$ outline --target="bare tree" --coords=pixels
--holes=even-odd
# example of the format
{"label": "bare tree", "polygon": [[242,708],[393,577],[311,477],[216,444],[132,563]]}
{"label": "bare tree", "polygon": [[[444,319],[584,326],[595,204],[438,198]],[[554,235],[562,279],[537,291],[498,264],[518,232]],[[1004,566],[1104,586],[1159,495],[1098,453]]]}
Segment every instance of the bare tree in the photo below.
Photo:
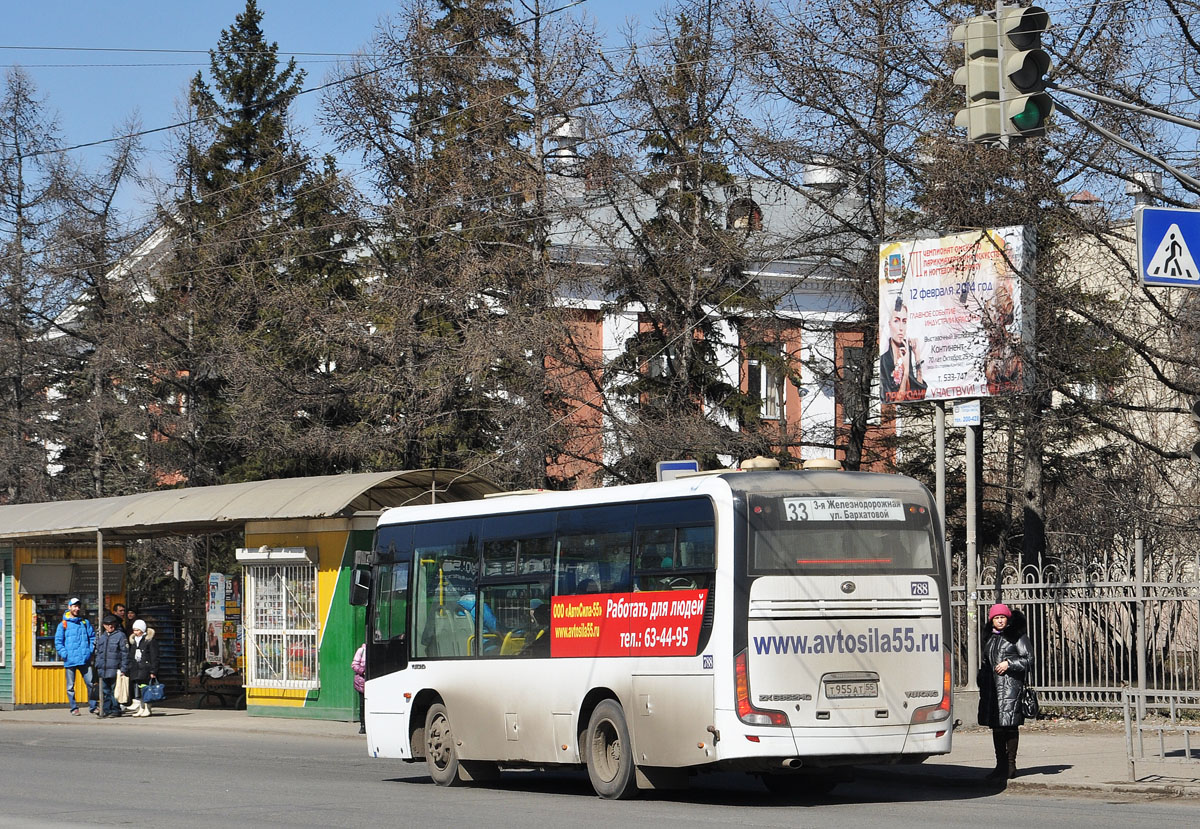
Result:
{"label": "bare tree", "polygon": [[48,460],[55,446],[48,432],[52,411],[47,395],[54,379],[53,351],[46,338],[48,323],[71,301],[72,284],[51,267],[51,237],[64,186],[58,165],[55,124],[29,75],[19,68],[7,69],[0,95],[0,356],[0,491],[7,502],[46,500],[50,491]]}

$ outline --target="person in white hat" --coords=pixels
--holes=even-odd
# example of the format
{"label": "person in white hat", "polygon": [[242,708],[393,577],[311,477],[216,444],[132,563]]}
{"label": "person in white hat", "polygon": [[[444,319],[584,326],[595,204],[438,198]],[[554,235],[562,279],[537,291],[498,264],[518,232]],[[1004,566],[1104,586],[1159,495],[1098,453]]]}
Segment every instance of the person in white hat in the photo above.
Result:
{"label": "person in white hat", "polygon": [[132,623],[132,633],[129,640],[129,674],[133,695],[127,710],[137,717],[147,717],[151,715],[150,705],[141,699],[144,687],[147,683],[156,681],[159,664],[158,646],[154,639],[154,630],[149,628],[144,620],[138,619]]}

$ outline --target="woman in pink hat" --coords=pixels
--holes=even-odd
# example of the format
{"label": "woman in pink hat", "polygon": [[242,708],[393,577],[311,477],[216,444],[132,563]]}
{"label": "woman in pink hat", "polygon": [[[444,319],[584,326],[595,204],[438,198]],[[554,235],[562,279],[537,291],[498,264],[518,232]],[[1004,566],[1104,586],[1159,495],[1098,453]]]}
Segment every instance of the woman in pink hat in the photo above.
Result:
{"label": "woman in pink hat", "polygon": [[991,780],[1013,779],[1017,774],[1016,761],[1019,739],[1019,727],[1024,721],[1019,702],[1033,663],[1031,643],[1019,625],[1014,625],[1010,608],[1003,603],[991,605],[988,612],[991,634],[982,644],[982,664],[978,674],[979,695],[978,724],[992,728],[996,760],[996,766],[986,777]]}

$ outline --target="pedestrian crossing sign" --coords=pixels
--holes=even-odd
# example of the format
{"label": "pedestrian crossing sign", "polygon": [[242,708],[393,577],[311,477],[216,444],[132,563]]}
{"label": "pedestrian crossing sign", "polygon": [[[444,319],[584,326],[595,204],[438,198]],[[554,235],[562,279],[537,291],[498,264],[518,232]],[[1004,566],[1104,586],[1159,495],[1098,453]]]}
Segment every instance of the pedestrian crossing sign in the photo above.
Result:
{"label": "pedestrian crossing sign", "polygon": [[1200,288],[1200,268],[1190,249],[1194,247],[1200,255],[1200,210],[1148,207],[1142,206],[1135,209],[1137,252],[1142,282],[1148,286],[1180,286]]}

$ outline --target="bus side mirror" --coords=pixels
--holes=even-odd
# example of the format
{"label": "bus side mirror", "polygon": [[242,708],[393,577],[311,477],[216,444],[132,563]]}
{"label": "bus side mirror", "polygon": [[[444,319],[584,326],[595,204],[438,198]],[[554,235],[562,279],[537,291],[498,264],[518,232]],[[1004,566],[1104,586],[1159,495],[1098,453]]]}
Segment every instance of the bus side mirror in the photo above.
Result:
{"label": "bus side mirror", "polygon": [[352,606],[367,606],[370,588],[371,575],[369,570],[361,569],[355,569],[353,572],[353,580],[350,589],[349,604]]}

